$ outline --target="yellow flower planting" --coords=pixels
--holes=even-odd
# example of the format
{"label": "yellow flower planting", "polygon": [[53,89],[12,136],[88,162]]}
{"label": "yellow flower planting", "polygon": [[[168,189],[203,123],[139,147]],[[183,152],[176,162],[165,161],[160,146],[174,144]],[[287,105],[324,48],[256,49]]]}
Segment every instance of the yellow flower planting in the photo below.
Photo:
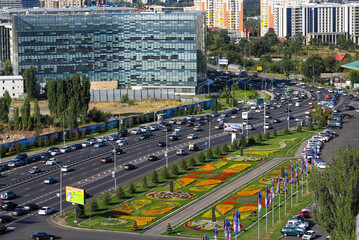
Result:
{"label": "yellow flower planting", "polygon": [[176,188],[176,190],[179,189],[180,189],[184,186],[181,185],[176,181],[174,181],[173,185],[175,190]]}
{"label": "yellow flower planting", "polygon": [[161,215],[166,213],[170,211],[180,205],[179,203],[175,202],[165,202],[158,205],[157,205],[150,210],[142,212],[145,215]]}
{"label": "yellow flower planting", "polygon": [[221,161],[215,161],[217,162],[213,162],[209,164],[211,165],[217,169],[218,169],[228,164],[227,162]]}
{"label": "yellow flower planting", "polygon": [[123,204],[118,208],[112,210],[112,211],[120,213],[120,212],[127,213],[132,213],[133,211],[131,207],[130,207],[128,203],[125,203]]}
{"label": "yellow flower planting", "polygon": [[222,183],[222,181],[220,180],[211,179],[209,180],[205,180],[195,185],[195,187],[201,186],[212,185]]}
{"label": "yellow flower planting", "polygon": [[223,172],[234,172],[238,173],[241,172],[246,169],[250,167],[252,165],[250,164],[235,164],[231,166],[226,169],[223,170]]}
{"label": "yellow flower planting", "polygon": [[221,205],[217,205],[216,208],[224,215],[232,209],[234,208],[234,206],[229,204],[219,204]]}
{"label": "yellow flower planting", "polygon": [[207,164],[199,168],[199,170],[206,171],[211,171],[216,170],[216,168],[209,164]]}
{"label": "yellow flower planting", "polygon": [[199,186],[195,186],[189,189],[192,191],[207,191],[211,189],[216,186],[218,185],[216,184],[212,184],[214,185]]}
{"label": "yellow flower planting", "polygon": [[[243,220],[247,218],[247,217],[251,215],[251,213],[249,212],[240,212],[240,219]],[[233,212],[229,214],[228,218],[229,220],[233,220],[233,218],[234,212]]]}
{"label": "yellow flower planting", "polygon": [[253,195],[260,191],[261,190],[265,188],[265,186],[263,185],[250,185],[248,186],[244,189],[236,194],[240,195]]}
{"label": "yellow flower planting", "polygon": [[137,210],[153,202],[150,200],[133,200],[132,203]]}
{"label": "yellow flower planting", "polygon": [[280,150],[278,148],[277,150],[261,151],[244,151],[244,154],[249,155],[264,156],[269,156],[269,155],[278,151]]}
{"label": "yellow flower planting", "polygon": [[117,215],[115,216],[123,219],[127,219],[136,221],[138,226],[142,226],[147,224],[155,219],[157,217],[139,217],[133,216],[121,215]]}
{"label": "yellow flower planting", "polygon": [[195,181],[197,180],[193,178],[178,178],[177,181],[178,183],[185,187],[186,186],[190,184]]}
{"label": "yellow flower planting", "polygon": [[240,207],[238,208],[239,212],[247,212],[254,211],[258,210],[258,207],[256,206],[242,206],[244,207]]}
{"label": "yellow flower planting", "polygon": [[[210,219],[212,218],[212,210],[210,210],[208,211],[202,215],[202,217]],[[215,216],[217,217],[221,217],[220,212],[219,214],[216,210],[215,212]]]}

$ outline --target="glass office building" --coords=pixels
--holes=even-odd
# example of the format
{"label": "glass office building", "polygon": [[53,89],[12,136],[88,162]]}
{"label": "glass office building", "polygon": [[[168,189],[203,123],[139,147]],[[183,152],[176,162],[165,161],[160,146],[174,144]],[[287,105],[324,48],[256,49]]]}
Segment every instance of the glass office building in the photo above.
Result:
{"label": "glass office building", "polygon": [[37,0],[0,0],[0,8],[5,8],[3,7],[10,8],[28,8],[39,7],[39,1]]}
{"label": "glass office building", "polygon": [[[143,87],[188,87],[182,91],[192,92],[197,84],[197,77],[205,71],[205,12],[140,12],[134,9],[126,8],[85,8],[83,9],[52,9],[8,10],[0,11],[0,33],[2,28],[10,28],[10,42],[9,53],[15,72],[22,74],[24,70],[32,66],[36,66],[38,79],[42,77],[51,79],[70,76],[75,73],[84,74],[90,77],[91,81],[105,81],[118,80],[119,87],[129,85]],[[0,48],[7,47],[0,42]],[[6,56],[5,52],[2,56]]]}

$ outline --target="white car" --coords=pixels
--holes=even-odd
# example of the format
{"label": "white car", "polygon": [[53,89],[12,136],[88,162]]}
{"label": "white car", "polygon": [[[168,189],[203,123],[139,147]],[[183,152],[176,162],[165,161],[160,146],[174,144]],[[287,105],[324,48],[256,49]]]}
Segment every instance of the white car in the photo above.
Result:
{"label": "white car", "polygon": [[248,130],[254,130],[255,128],[253,125],[249,124],[245,126],[245,129]]}
{"label": "white car", "polygon": [[159,129],[158,125],[150,125],[149,128],[150,131],[154,131],[159,130]]}
{"label": "white car", "polygon": [[46,165],[54,165],[60,161],[56,158],[50,158],[50,159],[46,161]]}
{"label": "white car", "polygon": [[194,134],[189,134],[187,137],[187,139],[197,139],[198,137]]}
{"label": "white car", "polygon": [[231,119],[236,119],[238,116],[235,114],[231,116]]}
{"label": "white car", "polygon": [[47,206],[40,208],[38,211],[38,215],[47,215],[53,213],[55,211],[54,208],[50,207],[45,207]]}
{"label": "white car", "polygon": [[91,143],[87,141],[83,143],[82,142],[82,146],[83,148],[91,146]]}
{"label": "white car", "polygon": [[143,134],[144,133],[147,132],[148,128],[147,126],[140,126],[139,128]]}
{"label": "white car", "polygon": [[183,149],[179,149],[176,151],[176,155],[185,155],[186,153],[187,152]]}
{"label": "white car", "polygon": [[68,165],[65,165],[61,167],[61,171],[64,172],[68,172],[73,170],[73,168],[72,167]]}
{"label": "white car", "polygon": [[118,145],[118,146],[122,147],[126,145],[128,145],[128,141],[124,139],[123,140],[119,140],[116,142]]}
{"label": "white car", "polygon": [[304,119],[299,117],[294,120],[297,122],[304,121],[302,120]]}
{"label": "white car", "polygon": [[324,162],[320,162],[315,165],[320,169],[325,169],[326,167],[326,163]]}
{"label": "white car", "polygon": [[260,109],[256,109],[255,112],[258,113],[262,112],[262,110]]}
{"label": "white car", "polygon": [[107,142],[107,137],[103,136],[101,138],[100,136],[97,140],[97,142]]}
{"label": "white car", "polygon": [[306,232],[305,232],[302,237],[302,239],[311,240],[316,238],[317,237],[317,233],[315,231],[311,230],[310,230]]}
{"label": "white car", "polygon": [[185,130],[181,127],[176,127],[174,131],[175,132],[180,132]]}
{"label": "white car", "polygon": [[58,155],[62,153],[59,149],[55,149],[50,153],[51,155],[52,156]]}
{"label": "white car", "polygon": [[61,153],[66,153],[71,152],[71,147],[69,146],[65,146],[67,147],[62,147],[60,150]]}
{"label": "white car", "polygon": [[309,110],[305,111],[306,116],[307,115],[310,115],[312,113],[310,112],[312,111]]}
{"label": "white car", "polygon": [[329,93],[333,93],[335,91],[333,89],[329,89],[328,91]]}
{"label": "white car", "polygon": [[140,129],[134,129],[131,131],[131,135],[138,135],[142,133],[142,130]]}

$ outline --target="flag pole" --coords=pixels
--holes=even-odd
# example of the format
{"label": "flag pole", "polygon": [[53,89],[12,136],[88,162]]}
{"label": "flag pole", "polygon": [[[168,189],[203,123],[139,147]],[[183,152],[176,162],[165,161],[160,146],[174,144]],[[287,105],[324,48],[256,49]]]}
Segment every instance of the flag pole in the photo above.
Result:
{"label": "flag pole", "polygon": [[272,228],[274,225],[274,202],[272,199]]}
{"label": "flag pole", "polygon": [[280,196],[280,192],[279,195],[279,220],[280,222],[280,217],[281,211],[280,206],[281,208]]}
{"label": "flag pole", "polygon": [[298,204],[298,198],[299,190],[298,192],[299,188],[299,178],[298,178],[296,192],[297,202]]}
{"label": "flag pole", "polygon": [[286,207],[287,209],[286,203],[287,199],[286,196],[287,188],[285,191],[285,215],[286,213]]}
{"label": "flag pole", "polygon": [[[260,211],[258,211],[258,240],[260,240],[260,219],[259,214],[260,216]],[[261,204],[261,203],[260,202],[260,204]]]}
{"label": "flag pole", "polygon": [[302,197],[303,199],[303,195],[304,181],[304,175],[303,177],[304,172],[302,175]]}
{"label": "flag pole", "polygon": [[267,214],[268,206],[266,206],[266,234],[267,232]]}
{"label": "flag pole", "polygon": [[292,204],[293,200],[292,202],[293,198],[292,200],[292,193],[293,195],[292,191],[293,183],[293,179],[291,179],[291,207],[292,209]]}

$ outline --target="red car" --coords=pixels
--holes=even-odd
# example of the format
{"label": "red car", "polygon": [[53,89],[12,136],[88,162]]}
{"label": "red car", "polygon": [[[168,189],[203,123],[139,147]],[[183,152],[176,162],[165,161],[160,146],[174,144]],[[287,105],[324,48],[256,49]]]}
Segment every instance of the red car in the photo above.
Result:
{"label": "red car", "polygon": [[190,127],[194,125],[194,123],[192,122],[187,122],[186,125],[188,127]]}
{"label": "red car", "polygon": [[312,212],[307,210],[306,210],[304,211],[303,211],[299,213],[298,212],[298,216],[303,216],[305,218],[311,218],[312,216]]}
{"label": "red car", "polygon": [[314,106],[313,105],[309,105],[309,108],[314,108]]}

